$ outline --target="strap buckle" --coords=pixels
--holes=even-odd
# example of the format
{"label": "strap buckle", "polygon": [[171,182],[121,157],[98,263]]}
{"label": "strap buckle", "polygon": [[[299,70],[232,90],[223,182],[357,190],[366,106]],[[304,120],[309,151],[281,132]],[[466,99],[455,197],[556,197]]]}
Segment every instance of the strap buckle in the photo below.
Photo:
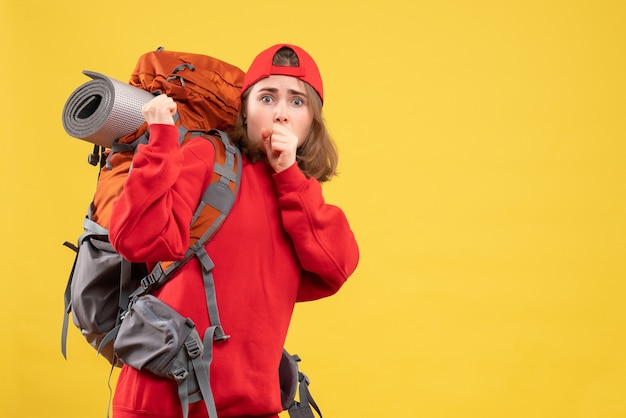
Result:
{"label": "strap buckle", "polygon": [[187,352],[192,359],[197,357],[201,355],[202,351],[202,348],[199,343],[196,339],[187,340],[184,344],[187,350]]}
{"label": "strap buckle", "polygon": [[140,284],[143,289],[148,289],[155,284],[158,280],[154,274],[155,273],[151,273],[145,277],[141,279]]}
{"label": "strap buckle", "polygon": [[172,377],[177,381],[181,381],[185,379],[186,379],[189,374],[189,373],[185,368],[181,367],[179,367],[171,372]]}

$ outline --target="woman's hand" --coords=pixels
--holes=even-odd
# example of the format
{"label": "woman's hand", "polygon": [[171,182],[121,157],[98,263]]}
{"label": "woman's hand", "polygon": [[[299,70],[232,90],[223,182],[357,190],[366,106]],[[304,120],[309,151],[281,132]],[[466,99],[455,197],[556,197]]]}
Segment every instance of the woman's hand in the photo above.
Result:
{"label": "woman's hand", "polygon": [[142,106],[142,113],[148,124],[165,124],[174,125],[173,115],[177,112],[177,104],[172,98],[164,94],[161,94]]}
{"label": "woman's hand", "polygon": [[296,162],[296,156],[298,145],[298,137],[293,134],[286,126],[276,123],[274,123],[271,129],[267,128],[262,129],[261,134],[268,160],[272,168],[278,173],[288,168]]}

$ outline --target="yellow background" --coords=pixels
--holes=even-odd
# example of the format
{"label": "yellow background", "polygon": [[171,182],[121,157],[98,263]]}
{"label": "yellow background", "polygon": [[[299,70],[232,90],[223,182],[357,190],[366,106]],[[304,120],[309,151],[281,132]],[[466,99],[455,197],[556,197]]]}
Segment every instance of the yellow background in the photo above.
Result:
{"label": "yellow background", "polygon": [[96,170],[85,162],[91,145],[68,136],[61,126],[61,112],[68,95],[88,78],[80,72],[87,68],[126,81],[140,55],[157,47],[213,55],[245,69],[257,52],[277,42],[291,42],[306,48],[316,59],[324,76],[327,122],[339,145],[341,175],[324,188],[327,200],[344,208],[358,238],[363,256],[356,274],[336,297],[298,306],[286,347],[300,354],[325,417],[516,418],[626,417],[626,330],[625,285],[626,218],[624,118],[626,109],[626,3],[620,0],[336,1],[295,2],[291,1],[36,1],[0,0],[2,90],[0,96],[1,250],[3,265],[0,311],[2,327],[0,413],[3,417],[85,418],[106,416],[108,365],[71,329],[67,362],[59,352],[63,291],[74,254],[60,244],[65,240],[75,241],[95,184]]}

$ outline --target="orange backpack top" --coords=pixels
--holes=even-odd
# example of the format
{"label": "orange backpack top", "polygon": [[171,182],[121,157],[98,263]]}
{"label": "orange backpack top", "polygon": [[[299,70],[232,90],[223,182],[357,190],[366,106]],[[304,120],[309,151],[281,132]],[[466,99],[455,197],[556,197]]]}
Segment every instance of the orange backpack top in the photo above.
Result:
{"label": "orange backpack top", "polygon": [[240,106],[240,96],[244,73],[239,68],[220,60],[205,55],[167,51],[162,48],[152,52],[147,53],[140,57],[130,79],[129,84],[154,93],[158,91],[171,97],[178,102],[181,122],[189,131],[208,131],[212,129],[224,130],[234,125]]}
{"label": "orange backpack top", "polygon": [[[178,118],[176,124],[187,132],[181,137],[181,143],[186,142],[192,134],[199,132],[207,132],[213,129],[225,130],[233,126],[236,120],[240,105],[240,94],[244,73],[237,67],[213,57],[192,53],[170,51],[159,48],[140,57],[132,73],[129,84],[155,94],[166,94],[174,99],[177,103]],[[135,148],[139,143],[147,141],[147,123],[136,130],[114,141],[111,151],[105,152],[106,164],[101,168],[92,208],[92,219],[108,230],[112,206],[121,193],[130,167]],[[198,229],[202,228],[203,224],[199,224]]]}

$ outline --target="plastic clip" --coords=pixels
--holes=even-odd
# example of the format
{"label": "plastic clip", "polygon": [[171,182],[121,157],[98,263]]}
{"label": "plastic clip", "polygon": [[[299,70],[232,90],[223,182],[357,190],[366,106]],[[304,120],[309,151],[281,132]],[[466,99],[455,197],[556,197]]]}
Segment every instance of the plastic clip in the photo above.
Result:
{"label": "plastic clip", "polygon": [[197,358],[202,352],[202,348],[198,342],[197,340],[194,339],[187,341],[184,343],[187,350],[187,352],[191,358]]}
{"label": "plastic clip", "polygon": [[140,284],[143,289],[149,289],[152,285],[156,283],[157,281],[156,277],[152,273],[147,276],[141,279]]}
{"label": "plastic clip", "polygon": [[185,380],[189,373],[185,368],[179,367],[171,372],[172,377],[177,381]]}

